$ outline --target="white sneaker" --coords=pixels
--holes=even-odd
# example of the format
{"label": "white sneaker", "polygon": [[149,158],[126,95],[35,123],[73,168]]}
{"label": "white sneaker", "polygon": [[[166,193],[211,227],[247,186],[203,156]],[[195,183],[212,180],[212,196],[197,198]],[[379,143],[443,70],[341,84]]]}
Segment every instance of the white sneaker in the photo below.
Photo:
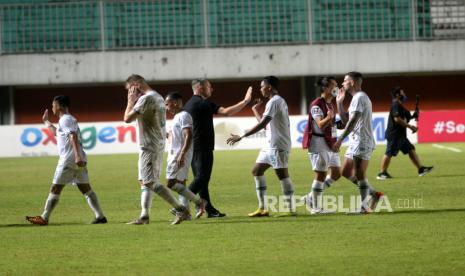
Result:
{"label": "white sneaker", "polygon": [[177,211],[176,213],[176,217],[175,218],[171,224],[172,225],[176,225],[181,223],[182,221],[187,220],[192,220],[192,218],[188,209],[184,207],[183,208],[181,211]]}
{"label": "white sneaker", "polygon": [[141,217],[125,224],[132,225],[144,225],[149,224],[150,220],[149,221],[149,217]]}
{"label": "white sneaker", "polygon": [[320,215],[331,214],[335,213],[332,211],[326,210],[319,208],[312,208],[310,212],[312,216],[313,215],[318,214]]}
{"label": "white sneaker", "polygon": [[300,198],[302,199],[299,200],[303,201],[306,205],[307,206],[311,209],[313,208],[313,201],[311,193],[308,194]]}
{"label": "white sneaker", "polygon": [[347,213],[345,214],[350,215],[364,215],[373,213],[373,210],[369,208],[360,208],[362,209],[358,209],[354,211],[350,211]]}
{"label": "white sneaker", "polygon": [[207,203],[207,201],[201,198],[199,204],[196,204],[196,211],[195,218],[198,219],[206,212],[205,207]]}

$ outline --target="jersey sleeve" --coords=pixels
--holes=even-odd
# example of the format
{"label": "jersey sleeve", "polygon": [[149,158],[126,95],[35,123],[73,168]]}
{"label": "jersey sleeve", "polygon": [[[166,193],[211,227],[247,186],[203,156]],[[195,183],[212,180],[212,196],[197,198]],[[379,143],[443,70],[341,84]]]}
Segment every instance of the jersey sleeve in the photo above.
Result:
{"label": "jersey sleeve", "polygon": [[149,98],[145,95],[142,95],[137,101],[133,109],[136,113],[140,114],[144,114],[147,109],[148,102],[147,98]]}
{"label": "jersey sleeve", "polygon": [[68,135],[72,133],[77,133],[78,128],[77,121],[72,118],[68,116],[65,119],[60,122],[60,126],[62,130],[65,135]]}
{"label": "jersey sleeve", "polygon": [[183,112],[183,116],[182,116],[180,121],[181,127],[181,129],[189,128],[193,128],[193,120],[189,113],[185,112]]}
{"label": "jersey sleeve", "polygon": [[311,115],[314,120],[320,120],[324,118],[326,116],[323,113],[323,112],[319,106],[316,105],[311,107]]}
{"label": "jersey sleeve", "polygon": [[358,112],[362,113],[363,111],[364,106],[363,97],[359,96],[358,97],[354,97],[351,102],[349,108],[349,114],[354,114],[352,113]]}
{"label": "jersey sleeve", "polygon": [[263,114],[263,117],[268,117],[273,118],[277,112],[278,110],[277,101],[275,100],[270,100],[266,105],[265,110]]}

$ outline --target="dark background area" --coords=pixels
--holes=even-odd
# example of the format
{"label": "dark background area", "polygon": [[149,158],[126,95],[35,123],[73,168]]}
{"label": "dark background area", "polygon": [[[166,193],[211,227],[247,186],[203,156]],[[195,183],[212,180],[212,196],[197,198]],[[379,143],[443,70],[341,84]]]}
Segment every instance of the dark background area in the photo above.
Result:
{"label": "dark background area", "polygon": [[[122,121],[123,116],[126,105],[127,93],[122,85],[68,87],[16,87],[13,93],[16,124],[41,123],[41,116],[47,107],[51,112],[51,103],[54,96],[62,94],[71,96],[71,113],[81,122]],[[394,86],[401,86],[410,98],[405,105],[413,111],[415,100],[415,94],[421,95],[421,110],[442,110],[465,109],[465,75],[455,75],[415,76],[401,76],[365,77],[362,88],[371,98],[374,112],[389,111],[391,100],[389,92]],[[243,99],[248,86],[252,85],[254,89],[254,98],[261,96],[259,90],[259,80],[243,81],[212,81],[214,91],[211,100],[224,107],[234,104]],[[288,103],[290,115],[301,115],[301,78],[282,79],[279,91],[281,95]],[[163,96],[172,91],[177,91],[181,93],[186,101],[193,95],[189,82],[183,83],[165,84],[151,83],[151,86]],[[234,116],[253,116],[249,106]],[[313,86],[306,90],[308,99],[314,98]],[[338,76],[339,86],[342,81],[342,76]]]}

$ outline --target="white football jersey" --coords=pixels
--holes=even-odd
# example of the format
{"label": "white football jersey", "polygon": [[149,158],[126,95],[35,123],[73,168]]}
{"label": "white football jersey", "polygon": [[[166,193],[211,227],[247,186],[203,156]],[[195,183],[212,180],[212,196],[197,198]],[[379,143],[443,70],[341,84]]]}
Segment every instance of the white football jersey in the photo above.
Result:
{"label": "white football jersey", "polygon": [[[169,151],[170,155],[178,155],[182,148],[183,144],[185,138],[182,131],[186,128],[190,128],[192,131],[193,125],[193,120],[190,114],[185,111],[181,111],[175,115],[172,121],[171,130],[171,143]],[[188,154],[187,155],[191,154],[193,150],[192,140],[191,143]]]}
{"label": "white football jersey", "polygon": [[[79,139],[79,143],[81,143],[81,137],[80,130],[76,119],[72,115],[68,114],[64,114],[59,120],[57,129],[56,134],[57,140],[57,144],[60,158],[59,159],[59,164],[64,165],[75,164],[75,158],[69,135],[72,133],[76,133]],[[86,155],[81,144],[80,151],[80,155],[82,160],[87,162]]]}
{"label": "white football jersey", "polygon": [[165,113],[165,106],[163,97],[154,91],[150,91],[139,98],[134,107],[134,111],[138,114],[137,120],[139,143],[141,149],[156,152],[161,148],[164,148],[165,144],[166,133],[165,126],[166,122]]}
{"label": "white football jersey", "polygon": [[290,125],[288,111],[288,107],[284,99],[278,95],[274,95],[267,103],[262,117],[270,117],[271,120],[267,126],[266,131],[266,136],[268,140],[267,148],[272,149],[276,149],[281,150],[290,151],[291,146],[290,129]]}
{"label": "white football jersey", "polygon": [[349,109],[349,118],[351,118],[354,112],[360,112],[361,116],[350,135],[349,136],[349,144],[354,145],[362,151],[365,151],[365,149],[375,149],[375,142],[372,129],[372,105],[371,101],[366,93],[362,91],[358,91],[353,97],[350,104]]}

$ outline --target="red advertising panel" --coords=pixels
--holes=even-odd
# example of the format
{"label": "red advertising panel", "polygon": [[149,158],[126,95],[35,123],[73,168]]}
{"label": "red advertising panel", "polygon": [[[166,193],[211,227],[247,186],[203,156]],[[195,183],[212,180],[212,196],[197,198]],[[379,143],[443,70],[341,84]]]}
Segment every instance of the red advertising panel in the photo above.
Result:
{"label": "red advertising panel", "polygon": [[437,142],[465,142],[465,110],[451,110],[449,111],[425,111],[420,113],[420,118],[418,124],[419,129],[418,134],[418,143]]}

